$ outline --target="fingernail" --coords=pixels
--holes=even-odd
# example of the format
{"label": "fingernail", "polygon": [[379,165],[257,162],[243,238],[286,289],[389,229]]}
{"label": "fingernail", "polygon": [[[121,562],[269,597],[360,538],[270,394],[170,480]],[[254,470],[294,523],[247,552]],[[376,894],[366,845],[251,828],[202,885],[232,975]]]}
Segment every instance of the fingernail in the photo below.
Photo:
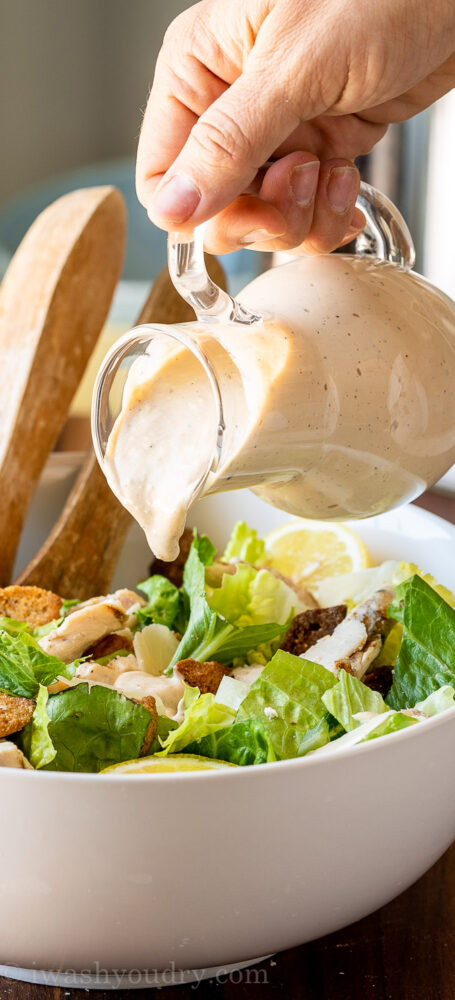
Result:
{"label": "fingernail", "polygon": [[318,181],[319,169],[319,161],[312,161],[307,163],[298,165],[293,168],[290,175],[290,181],[291,189],[297,204],[301,207],[305,207],[309,205],[315,196]]}
{"label": "fingernail", "polygon": [[334,167],[330,172],[327,184],[327,197],[332,210],[338,214],[342,214],[348,210],[351,206],[357,190],[357,170],[353,167]]}
{"label": "fingernail", "polygon": [[153,213],[158,215],[175,223],[182,223],[187,221],[194,213],[201,199],[201,193],[191,177],[183,173],[177,173],[161,188],[157,192],[152,201],[151,206]]}
{"label": "fingernail", "polygon": [[271,233],[263,229],[259,229],[251,232],[241,237],[238,241],[242,244],[248,244],[259,243],[278,238],[283,235],[283,232],[279,233]]}

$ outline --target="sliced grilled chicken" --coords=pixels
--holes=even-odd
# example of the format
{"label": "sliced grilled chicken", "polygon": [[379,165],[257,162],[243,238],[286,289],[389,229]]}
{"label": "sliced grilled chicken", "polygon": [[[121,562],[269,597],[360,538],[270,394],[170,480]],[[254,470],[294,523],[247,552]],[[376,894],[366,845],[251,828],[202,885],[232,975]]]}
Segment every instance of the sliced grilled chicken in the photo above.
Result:
{"label": "sliced grilled chicken", "polygon": [[26,769],[33,769],[32,766],[19,748],[13,742],[5,740],[6,741],[0,741],[0,767],[10,767]]}
{"label": "sliced grilled chicken", "polygon": [[50,632],[40,640],[40,645],[45,652],[56,657],[64,662],[69,663],[83,655],[84,651],[91,646],[98,640],[107,635],[125,628],[128,620],[128,615],[117,601],[105,599],[102,603],[86,604],[66,617],[60,626]]}
{"label": "sliced grilled chicken", "polygon": [[378,653],[381,646],[381,630],[387,615],[387,610],[394,597],[394,591],[390,589],[382,589],[373,594],[368,600],[354,608],[352,612],[337,626],[331,635],[320,639],[302,655],[306,659],[319,664],[336,674],[340,668],[344,668],[360,679],[362,678]]}

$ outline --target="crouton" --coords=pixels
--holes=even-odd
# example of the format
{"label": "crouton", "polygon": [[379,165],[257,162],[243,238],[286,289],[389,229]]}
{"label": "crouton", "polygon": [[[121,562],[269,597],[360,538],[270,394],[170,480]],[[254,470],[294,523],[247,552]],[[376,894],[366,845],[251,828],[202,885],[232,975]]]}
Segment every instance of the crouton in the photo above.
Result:
{"label": "crouton", "polygon": [[389,693],[393,680],[393,667],[388,665],[377,666],[378,667],[373,666],[372,669],[367,672],[363,678],[363,683],[370,688],[380,693],[384,699],[386,698]]}
{"label": "crouton", "polygon": [[61,597],[50,591],[34,586],[24,586],[12,585],[5,588],[0,588],[0,616],[10,617],[16,620],[26,622],[33,627],[38,627],[46,624],[55,619],[59,618],[63,601]]}
{"label": "crouton", "polygon": [[305,611],[295,617],[280,648],[295,655],[301,655],[309,649],[321,638],[330,635],[346,616],[347,609],[345,605],[341,605],[328,608],[316,608]]}
{"label": "crouton", "polygon": [[146,730],[143,743],[140,752],[140,757],[145,756],[148,752],[157,734],[158,722],[158,715],[155,698],[150,695],[141,698],[131,697],[130,700],[140,705],[149,711],[151,718]]}
{"label": "crouton", "polygon": [[84,656],[89,656],[91,660],[95,660],[109,656],[121,650],[133,653],[133,643],[127,636],[111,633],[98,640],[84,651]]}
{"label": "crouton", "polygon": [[30,720],[33,714],[35,706],[35,701],[29,698],[16,696],[0,692],[0,738],[11,735],[23,729]]}
{"label": "crouton", "polygon": [[158,574],[163,576],[170,580],[175,586],[180,587],[183,581],[183,571],[191,546],[193,539],[193,531],[186,527],[180,540],[180,549],[179,554],[176,559],[170,562],[159,560],[155,560],[150,567],[150,573],[154,575]]}
{"label": "crouton", "polygon": [[178,673],[188,685],[198,687],[201,694],[211,693],[216,694],[219,686],[224,675],[232,673],[229,668],[215,661],[205,662],[201,663],[193,659],[189,658],[178,661],[173,670]]}

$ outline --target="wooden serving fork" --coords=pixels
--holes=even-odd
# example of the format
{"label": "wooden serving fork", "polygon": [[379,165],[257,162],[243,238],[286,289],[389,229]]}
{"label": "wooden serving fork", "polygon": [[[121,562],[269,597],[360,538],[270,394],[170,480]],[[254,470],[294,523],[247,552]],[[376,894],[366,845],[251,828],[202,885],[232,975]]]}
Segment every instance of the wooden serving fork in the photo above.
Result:
{"label": "wooden serving fork", "polygon": [[105,320],[122,267],[126,230],[126,214],[122,195],[113,187],[97,187],[73,192],[60,198],[39,216],[24,238],[10,264],[0,290],[0,585],[8,583],[28,506],[45,461],[64,424],[70,403]]}
{"label": "wooden serving fork", "polygon": [[[132,518],[112,493],[98,464],[92,449],[90,449],[75,485],[53,530],[42,547],[17,580],[21,584],[34,584],[53,591],[64,597],[77,597],[82,600],[107,592]],[[166,267],[157,278],[135,325],[146,323],[179,323],[194,320],[194,310],[176,293]],[[221,287],[226,288],[224,272],[216,258],[207,256],[206,261],[210,275]]]}

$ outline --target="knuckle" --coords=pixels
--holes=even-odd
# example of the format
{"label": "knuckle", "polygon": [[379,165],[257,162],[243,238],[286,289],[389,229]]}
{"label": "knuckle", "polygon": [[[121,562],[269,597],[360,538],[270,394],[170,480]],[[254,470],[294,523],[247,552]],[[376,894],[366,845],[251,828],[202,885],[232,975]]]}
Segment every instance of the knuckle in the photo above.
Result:
{"label": "knuckle", "polygon": [[166,30],[163,37],[162,49],[166,50],[170,48],[174,49],[176,42],[183,41],[187,33],[194,18],[194,14],[191,8],[182,12],[171,21]]}
{"label": "knuckle", "polygon": [[197,113],[201,102],[201,95],[196,74],[192,72],[192,67],[189,67],[190,71],[186,74],[185,69],[186,60],[180,60],[178,68],[171,66],[168,68],[170,88],[174,98],[181,104]]}
{"label": "knuckle", "polygon": [[251,141],[233,115],[224,110],[212,107],[209,112],[201,117],[192,130],[192,136],[209,162],[214,161],[218,162],[220,154],[234,163],[243,164],[251,160],[253,152]]}

